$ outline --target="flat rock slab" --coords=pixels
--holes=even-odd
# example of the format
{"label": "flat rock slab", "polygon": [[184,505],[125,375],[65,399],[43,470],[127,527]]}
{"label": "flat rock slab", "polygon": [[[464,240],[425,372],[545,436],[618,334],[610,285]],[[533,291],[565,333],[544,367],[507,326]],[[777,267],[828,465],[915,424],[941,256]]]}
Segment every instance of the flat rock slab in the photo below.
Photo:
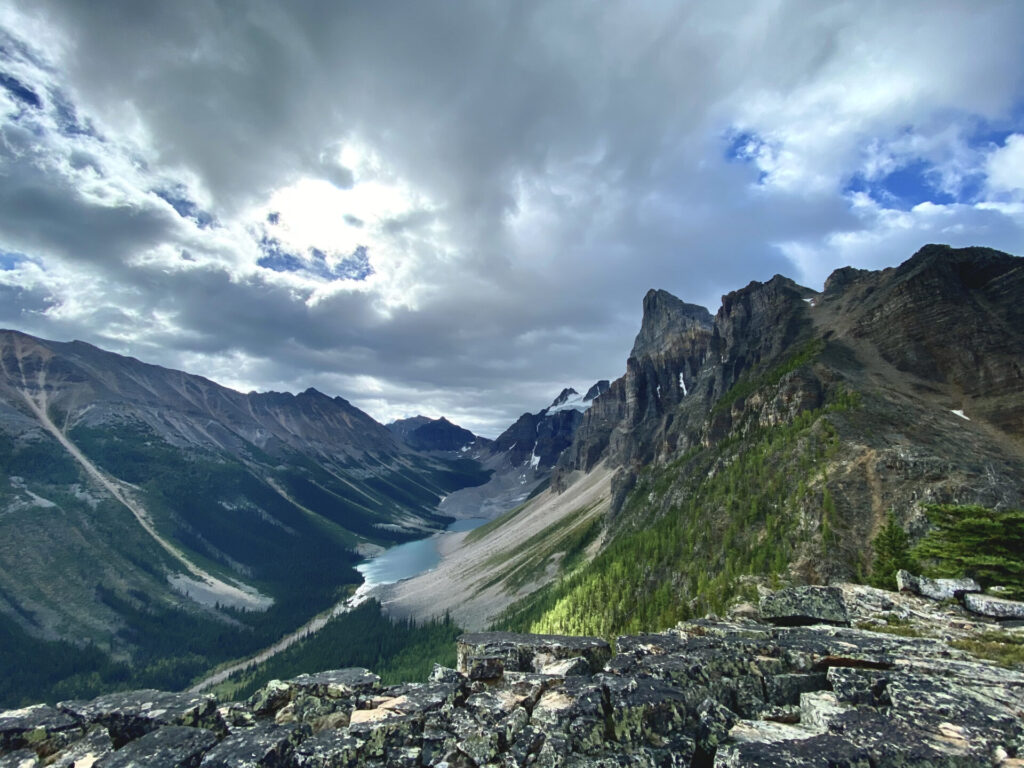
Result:
{"label": "flat rock slab", "polygon": [[349,697],[356,694],[365,693],[378,689],[380,685],[380,677],[364,668],[348,668],[344,669],[301,675],[285,683],[294,689],[316,697],[342,698]]}
{"label": "flat rock slab", "polygon": [[295,725],[282,726],[274,725],[262,725],[251,729],[241,730],[223,740],[207,753],[200,764],[204,768],[286,768],[291,765],[291,759],[296,745],[312,734],[309,726]]}
{"label": "flat rock slab", "polygon": [[205,729],[180,726],[166,726],[153,731],[131,742],[120,749],[95,763],[95,768],[197,768],[200,764],[203,754],[217,743],[217,735]]}
{"label": "flat rock slab", "polygon": [[992,618],[1018,620],[1024,619],[1024,602],[1020,602],[983,594],[965,594],[964,599],[964,604],[967,609],[975,613]]}
{"label": "flat rock slab", "polygon": [[458,672],[468,673],[475,658],[486,658],[500,660],[504,671],[539,672],[556,661],[581,657],[586,660],[591,672],[598,672],[611,657],[611,650],[607,641],[596,637],[581,637],[554,635],[532,635],[502,632],[464,634],[457,639]]}
{"label": "flat rock slab", "polygon": [[[791,738],[807,734],[794,728],[787,738],[776,740],[749,740],[728,744],[719,749],[714,762],[715,768],[798,768],[872,768],[869,753],[863,748],[831,734],[808,735],[804,738]],[[758,735],[764,737],[764,731],[759,731]]]}
{"label": "flat rock slab", "polygon": [[45,754],[52,753],[84,731],[80,720],[51,706],[41,704],[15,710],[10,710],[0,713],[0,750],[13,750],[28,748]]}
{"label": "flat rock slab", "polygon": [[89,724],[101,724],[107,728],[117,748],[163,726],[176,725],[208,729],[224,735],[228,730],[219,713],[215,697],[207,694],[170,693],[153,690],[141,690],[132,692],[108,694],[87,702],[59,702],[58,709]]}
{"label": "flat rock slab", "polygon": [[969,578],[955,579],[933,579],[922,576],[917,576],[905,570],[898,570],[896,578],[899,591],[915,594],[935,600],[959,599],[968,593],[981,593],[981,586],[974,580]]}
{"label": "flat rock slab", "polygon": [[805,586],[785,589],[763,596],[759,604],[759,611],[762,619],[776,625],[789,626],[824,624],[848,625],[849,617],[841,590],[837,587],[817,586]]}

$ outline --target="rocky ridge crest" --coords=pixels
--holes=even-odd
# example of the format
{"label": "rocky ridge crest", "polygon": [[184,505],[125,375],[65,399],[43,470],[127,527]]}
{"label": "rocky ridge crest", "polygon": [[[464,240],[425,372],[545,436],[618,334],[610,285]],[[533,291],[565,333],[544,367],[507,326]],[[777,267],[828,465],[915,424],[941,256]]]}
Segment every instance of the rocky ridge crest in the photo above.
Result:
{"label": "rocky ridge crest", "polygon": [[[298,768],[348,766],[716,766],[735,768],[760,766],[869,768],[927,766],[1018,766],[1024,743],[1024,672],[1002,668],[952,647],[958,639],[984,637],[1001,626],[965,611],[959,605],[853,585],[789,590],[764,597],[760,619],[742,617],[755,609],[742,607],[727,620],[714,617],[685,622],[667,632],[618,638],[615,652],[598,638],[482,633],[458,639],[459,670],[436,667],[428,683],[382,687],[377,676],[361,668],[326,672],[271,683],[246,702],[217,705],[212,696],[139,691],[0,713],[0,764],[75,766],[254,766]],[[1021,630],[1003,626],[1000,634],[1024,641]],[[900,628],[902,636],[874,630]]]}

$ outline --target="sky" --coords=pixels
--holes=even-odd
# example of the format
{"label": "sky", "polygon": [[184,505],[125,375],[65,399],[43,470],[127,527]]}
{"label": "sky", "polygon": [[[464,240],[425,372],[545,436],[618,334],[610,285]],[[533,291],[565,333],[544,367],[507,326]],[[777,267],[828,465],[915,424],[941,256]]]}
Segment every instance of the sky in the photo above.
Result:
{"label": "sky", "polygon": [[835,267],[894,267],[928,242],[988,246],[1024,255],[1024,3],[923,1],[586,2],[574,0],[508,2],[118,1],[0,0],[0,325],[55,340],[78,339],[153,363],[198,373],[238,390],[319,391],[342,396],[383,422],[423,413],[493,437],[525,411],[538,412],[564,388],[622,375],[648,289],[657,287],[716,312],[723,294],[780,272],[816,290]]}

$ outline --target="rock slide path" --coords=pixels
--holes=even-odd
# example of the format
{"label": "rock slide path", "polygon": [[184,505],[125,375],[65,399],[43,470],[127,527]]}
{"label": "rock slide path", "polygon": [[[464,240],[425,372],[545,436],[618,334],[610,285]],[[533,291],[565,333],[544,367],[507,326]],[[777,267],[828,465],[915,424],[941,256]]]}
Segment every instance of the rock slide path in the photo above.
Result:
{"label": "rock slide path", "polygon": [[[130,492],[95,466],[82,452],[49,418],[48,412],[45,367],[39,373],[35,396],[29,391],[28,382],[23,380],[25,387],[19,391],[30,410],[45,430],[51,434],[76,462],[120,503],[129,510],[143,529],[176,561],[200,583],[196,586],[213,595],[223,605],[251,610],[266,610],[273,602],[272,598],[263,595],[251,588],[230,584],[212,575],[195,564],[181,551],[158,533],[147,512],[137,500],[133,499]],[[182,591],[181,582],[187,583],[191,580],[179,577],[176,583],[171,582]]]}

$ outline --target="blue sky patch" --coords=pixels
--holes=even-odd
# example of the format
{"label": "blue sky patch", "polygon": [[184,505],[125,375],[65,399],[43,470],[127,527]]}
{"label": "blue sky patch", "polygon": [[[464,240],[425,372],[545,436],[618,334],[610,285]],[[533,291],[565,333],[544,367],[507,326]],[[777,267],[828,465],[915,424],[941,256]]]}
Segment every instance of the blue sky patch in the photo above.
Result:
{"label": "blue sky patch", "polygon": [[169,204],[183,218],[192,219],[200,229],[209,228],[214,222],[214,217],[208,212],[203,210],[193,201],[186,196],[184,188],[180,185],[172,189],[160,189],[154,190],[155,194]]}
{"label": "blue sky patch", "polygon": [[264,255],[257,260],[258,266],[278,272],[302,273],[328,280],[348,280],[363,281],[375,272],[370,264],[367,246],[358,246],[351,255],[340,260],[332,266],[328,263],[327,254],[318,248],[310,248],[308,259],[284,249],[278,239],[264,235],[259,242],[259,246]]}
{"label": "blue sky patch", "polygon": [[99,136],[88,122],[80,120],[76,108],[60,94],[51,93],[51,97],[54,107],[54,114],[58,129],[63,136],[88,136],[99,139]]}
{"label": "blue sky patch", "polygon": [[726,134],[727,143],[724,155],[726,159],[733,161],[752,162],[755,158],[758,150],[765,142],[755,133],[747,131],[731,131]]}
{"label": "blue sky patch", "polygon": [[30,88],[12,76],[4,72],[0,72],[0,85],[18,100],[27,105],[38,109],[42,107],[42,103],[40,97]]}
{"label": "blue sky patch", "polygon": [[908,210],[923,202],[931,202],[937,204],[948,204],[958,202],[955,197],[937,187],[929,178],[935,167],[931,163],[919,159],[901,167],[881,178],[869,181],[861,174],[854,175],[843,189],[843,193],[864,192],[873,199],[889,208]]}
{"label": "blue sky patch", "polygon": [[19,265],[28,260],[26,256],[22,254],[14,252],[10,252],[0,249],[0,271],[10,271],[16,269]]}

